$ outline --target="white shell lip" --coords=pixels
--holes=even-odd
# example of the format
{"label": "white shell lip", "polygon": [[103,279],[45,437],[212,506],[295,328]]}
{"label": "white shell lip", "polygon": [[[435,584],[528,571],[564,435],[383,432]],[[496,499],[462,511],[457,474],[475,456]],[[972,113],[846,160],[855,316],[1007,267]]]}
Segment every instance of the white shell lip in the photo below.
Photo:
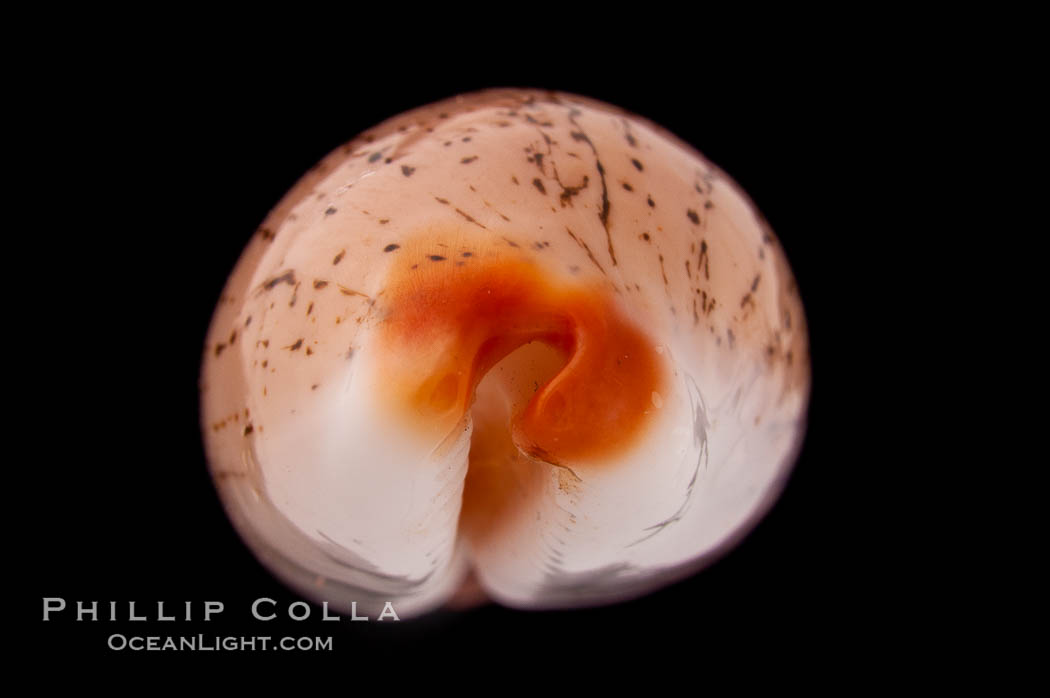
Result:
{"label": "white shell lip", "polygon": [[[247,393],[246,377],[235,372],[209,371],[207,360],[202,368],[202,422],[211,470],[228,515],[240,534],[259,559],[282,580],[310,599],[344,603],[352,601],[375,614],[394,593],[402,616],[418,615],[439,606],[452,594],[470,567],[469,552],[458,539],[450,546],[443,573],[428,579],[398,577],[370,567],[366,561],[346,556],[346,549],[338,545],[327,548],[292,522],[268,496],[253,439],[227,438],[231,431],[215,437],[214,424],[229,416],[207,398],[218,390],[231,395]],[[507,595],[488,588],[489,593],[505,605],[534,609],[606,604],[630,599],[689,576],[726,554],[758,524],[781,494],[797,460],[804,439],[811,388],[807,352],[803,377],[793,386],[798,404],[792,439],[748,513],[702,553],[664,568],[649,568],[635,580],[619,583],[610,590],[584,584],[535,598]],[[632,127],[646,128],[710,169],[740,201],[766,236],[774,241],[774,256],[790,279],[790,270],[770,228],[748,196],[729,176],[711,164],[692,146],[644,118],[588,97],[532,90],[496,89],[454,97],[389,119],[326,157],[315,169],[303,176],[260,227],[275,235],[307,192],[360,146],[396,134],[401,127],[444,111],[461,113],[477,105],[520,104],[523,99],[561,100],[630,120]],[[267,252],[265,233],[250,241],[222,297],[235,299],[230,303],[220,302],[213,319],[205,355],[214,353],[237,317],[237,303],[250,292],[251,272]],[[808,350],[805,318],[800,301],[791,308]],[[364,170],[351,185],[376,176],[376,170]],[[427,137],[423,129],[403,140]],[[235,432],[252,418],[245,413]],[[654,404],[663,402],[664,396],[654,397]]]}

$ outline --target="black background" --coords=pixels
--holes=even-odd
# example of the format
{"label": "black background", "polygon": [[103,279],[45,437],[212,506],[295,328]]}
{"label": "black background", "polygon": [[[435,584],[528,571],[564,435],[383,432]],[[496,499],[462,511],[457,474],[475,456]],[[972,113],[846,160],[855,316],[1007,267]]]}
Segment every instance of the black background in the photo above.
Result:
{"label": "black background", "polygon": [[[716,656],[848,659],[861,654],[883,594],[857,558],[870,553],[856,510],[858,460],[847,428],[858,369],[853,338],[842,318],[861,292],[842,267],[857,235],[842,223],[860,157],[881,125],[873,90],[879,77],[824,46],[778,45],[765,52],[728,48],[708,52],[689,43],[674,50],[653,39],[622,53],[554,56],[542,51],[515,62],[497,41],[478,55],[383,50],[287,61],[272,50],[224,60],[202,59],[190,45],[150,52],[146,42],[130,47],[83,46],[59,72],[25,78],[30,91],[28,144],[34,153],[26,229],[36,254],[24,341],[35,364],[14,378],[31,384],[23,437],[38,447],[22,491],[34,515],[22,533],[30,588],[17,605],[34,632],[30,653],[134,662],[144,658],[105,649],[112,632],[148,634],[334,635],[335,655],[357,665],[386,657],[468,658],[477,661],[599,652],[609,661],[646,658],[714,662]],[[277,599],[281,609],[294,600],[250,555],[227,522],[207,473],[199,432],[196,387],[202,346],[212,309],[240,251],[268,210],[309,166],[364,129],[406,109],[469,90],[498,86],[544,87],[591,96],[639,113],[689,141],[740,183],[772,223],[796,274],[810,324],[814,381],[809,430],[795,471],[777,505],[737,549],[695,577],[637,601],[604,608],[530,614],[494,606],[395,624],[308,621],[259,623],[250,618],[249,603],[262,595]],[[213,623],[75,623],[68,611],[57,621],[41,623],[41,599],[47,595],[86,601],[136,601],[151,614],[157,600],[180,607],[183,601],[223,600],[227,610]],[[169,653],[172,663],[202,659]]]}

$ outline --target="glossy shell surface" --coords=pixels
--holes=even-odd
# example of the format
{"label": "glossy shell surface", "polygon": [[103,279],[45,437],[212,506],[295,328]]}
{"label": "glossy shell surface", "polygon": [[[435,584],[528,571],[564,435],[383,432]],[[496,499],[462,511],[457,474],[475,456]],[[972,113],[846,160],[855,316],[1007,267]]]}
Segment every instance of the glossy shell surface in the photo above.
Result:
{"label": "glossy shell surface", "polygon": [[392,118],[330,154],[300,180],[258,228],[232,274],[213,317],[202,365],[202,424],[211,470],[226,509],[245,541],[271,571],[313,598],[377,609],[390,600],[404,618],[445,604],[471,570],[489,598],[522,609],[599,604],[636,596],[693,572],[745,533],[778,494],[797,453],[804,427],[810,380],[805,318],[791,271],[772,231],[736,184],[692,148],[644,119],[580,96],[524,90],[495,90],[453,98]]}

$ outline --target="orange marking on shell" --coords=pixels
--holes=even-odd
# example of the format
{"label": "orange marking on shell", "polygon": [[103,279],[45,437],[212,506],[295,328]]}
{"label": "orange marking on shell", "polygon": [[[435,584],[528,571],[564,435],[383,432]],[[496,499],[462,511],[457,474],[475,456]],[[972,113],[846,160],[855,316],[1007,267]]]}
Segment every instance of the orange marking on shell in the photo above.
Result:
{"label": "orange marking on shell", "polygon": [[538,390],[511,425],[515,443],[529,454],[554,463],[601,458],[628,448],[642,432],[652,410],[652,393],[661,392],[667,376],[662,359],[652,348],[657,344],[627,320],[605,287],[558,279],[541,269],[524,251],[491,242],[486,249],[456,250],[419,243],[404,246],[387,279],[382,323],[378,331],[383,382],[389,401],[424,429],[449,430],[471,406],[475,389],[486,372],[521,345],[539,340],[565,353],[566,366]]}

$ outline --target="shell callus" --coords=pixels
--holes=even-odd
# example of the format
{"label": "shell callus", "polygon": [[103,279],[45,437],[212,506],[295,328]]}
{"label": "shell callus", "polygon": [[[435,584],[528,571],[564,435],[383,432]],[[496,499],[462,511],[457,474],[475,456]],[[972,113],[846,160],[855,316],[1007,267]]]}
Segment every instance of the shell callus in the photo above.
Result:
{"label": "shell callus", "polygon": [[281,577],[312,598],[378,607],[390,600],[403,618],[446,603],[470,571],[488,597],[525,609],[604,603],[641,594],[693,571],[741,535],[777,495],[800,442],[810,385],[807,340],[802,307],[784,254],[745,194],[694,150],[648,122],[603,104],[569,95],[500,89],[457,98],[398,116],[336,151],[305,176],[271,213],[240,259],[213,318],[202,369],[203,424],[211,468],[230,517],[256,554]]}

